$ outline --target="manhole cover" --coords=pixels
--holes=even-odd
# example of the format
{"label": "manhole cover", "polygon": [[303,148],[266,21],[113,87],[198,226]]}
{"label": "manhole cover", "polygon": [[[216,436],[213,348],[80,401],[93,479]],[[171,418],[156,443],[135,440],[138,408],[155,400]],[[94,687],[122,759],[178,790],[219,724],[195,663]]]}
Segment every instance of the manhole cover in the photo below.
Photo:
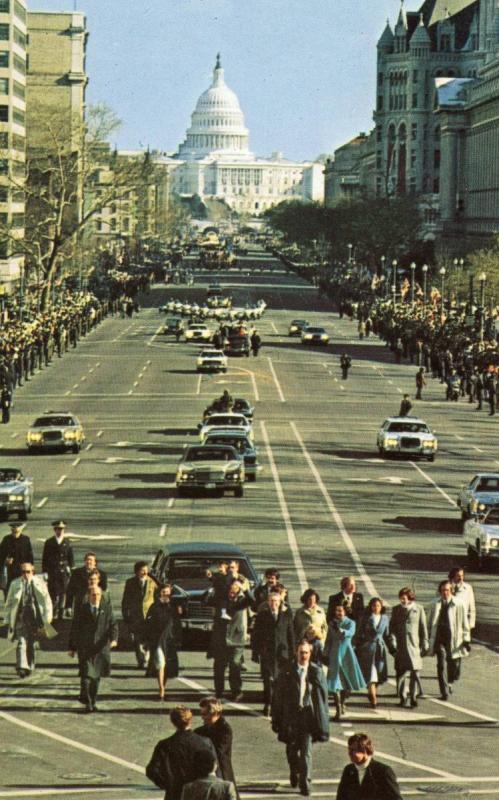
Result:
{"label": "manhole cover", "polygon": [[449,784],[444,785],[418,786],[418,790],[430,794],[439,794],[443,795],[448,794],[467,794],[469,790],[462,786],[455,785]]}
{"label": "manhole cover", "polygon": [[72,781],[84,782],[91,781],[98,781],[108,779],[109,775],[106,773],[97,772],[93,773],[78,772],[69,773],[61,774],[58,777],[63,780]]}

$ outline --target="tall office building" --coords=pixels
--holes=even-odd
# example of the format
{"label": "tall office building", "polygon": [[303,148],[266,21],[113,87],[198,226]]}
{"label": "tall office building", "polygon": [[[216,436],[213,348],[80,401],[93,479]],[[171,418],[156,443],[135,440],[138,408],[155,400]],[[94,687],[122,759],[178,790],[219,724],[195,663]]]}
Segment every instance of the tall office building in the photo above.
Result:
{"label": "tall office building", "polygon": [[0,290],[2,294],[11,293],[23,278],[24,259],[22,241],[24,234],[25,206],[24,197],[25,162],[26,66],[26,0],[0,0]]}

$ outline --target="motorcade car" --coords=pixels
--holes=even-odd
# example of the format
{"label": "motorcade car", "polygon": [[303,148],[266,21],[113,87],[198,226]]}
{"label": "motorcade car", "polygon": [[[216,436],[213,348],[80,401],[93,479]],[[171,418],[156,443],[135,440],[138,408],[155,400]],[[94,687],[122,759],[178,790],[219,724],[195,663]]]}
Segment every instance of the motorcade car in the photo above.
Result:
{"label": "motorcade car", "polygon": [[228,366],[228,359],[222,350],[214,349],[204,349],[198,354],[196,363],[198,372],[221,372],[226,373]]}
{"label": "motorcade car", "polygon": [[237,357],[238,356],[244,356],[249,357],[250,351],[250,341],[247,334],[237,333],[230,332],[228,336],[224,351],[227,356]]}
{"label": "motorcade car", "polygon": [[76,416],[68,412],[49,411],[37,417],[27,432],[26,444],[30,453],[59,450],[70,450],[74,453],[78,453],[85,441],[85,434],[81,423]]}
{"label": "motorcade car", "polygon": [[295,319],[291,321],[288,330],[288,336],[301,336],[302,332],[305,328],[309,326],[309,324],[306,320],[300,319]]}
{"label": "motorcade car", "polygon": [[33,478],[25,477],[20,469],[16,467],[2,467],[0,470],[0,515],[6,519],[11,515],[17,515],[19,520],[25,521],[32,510],[32,506],[34,494],[34,483]]}
{"label": "motorcade car", "polygon": [[162,332],[165,335],[171,334],[176,335],[180,332],[183,332],[184,326],[183,322],[180,316],[167,316],[163,327]]}
{"label": "motorcade car", "polygon": [[245,470],[245,476],[247,481],[252,482],[256,481],[257,472],[262,468],[258,465],[257,451],[254,444],[244,431],[234,430],[220,430],[216,429],[207,434],[203,446],[223,445],[233,447],[239,455],[243,458]]}
{"label": "motorcade car", "polygon": [[203,341],[208,341],[213,337],[213,332],[206,324],[202,323],[190,323],[186,329],[184,335],[186,341],[196,341],[194,342]]}
{"label": "motorcade car", "polygon": [[467,520],[464,525],[463,532],[464,543],[467,548],[467,553],[470,565],[481,569],[490,563],[499,559],[499,505],[488,509],[484,512]]}
{"label": "motorcade car", "polygon": [[419,457],[433,461],[438,448],[438,440],[425,421],[416,417],[405,416],[403,417],[390,417],[384,421],[377,435],[377,444],[378,452],[383,456],[408,455],[412,458]]}
{"label": "motorcade car", "polygon": [[172,601],[182,606],[181,624],[184,631],[211,631],[213,626],[214,608],[202,601],[212,585],[209,575],[217,573],[219,562],[237,560],[240,574],[246,577],[252,589],[258,581],[257,573],[250,559],[242,549],[230,543],[208,542],[173,543],[163,546],[157,553],[151,568],[151,575],[160,584],[171,583],[173,587]]}
{"label": "motorcade car", "polygon": [[235,497],[242,497],[245,478],[244,461],[242,455],[231,446],[225,445],[192,445],[186,447],[177,468],[176,479],[177,492],[179,496],[196,489],[212,490],[221,491],[230,490],[234,492]]}
{"label": "motorcade car", "polygon": [[461,517],[463,521],[476,514],[483,514],[489,509],[499,505],[499,473],[486,472],[475,474],[469,483],[463,485],[460,490],[457,499],[457,504],[461,511]]}
{"label": "motorcade car", "polygon": [[247,417],[247,419],[252,420],[254,413],[254,406],[251,405],[249,401],[243,398],[234,398],[231,410],[236,413],[240,413]]}
{"label": "motorcade car", "polygon": [[200,442],[204,442],[208,432],[214,429],[235,429],[243,430],[252,439],[252,426],[251,422],[244,414],[229,412],[227,413],[216,413],[209,416],[199,427]]}
{"label": "motorcade car", "polygon": [[329,342],[329,336],[323,327],[307,325],[301,332],[301,343],[306,345],[311,344],[327,345]]}

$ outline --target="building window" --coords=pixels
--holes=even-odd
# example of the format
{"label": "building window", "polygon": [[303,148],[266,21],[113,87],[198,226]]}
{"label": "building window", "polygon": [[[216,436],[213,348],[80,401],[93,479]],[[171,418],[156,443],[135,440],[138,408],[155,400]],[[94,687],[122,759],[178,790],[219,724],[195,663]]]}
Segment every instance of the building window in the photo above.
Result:
{"label": "building window", "polygon": [[1,51],[0,52],[0,68],[8,68],[9,66],[9,51],[7,50],[3,50]]}
{"label": "building window", "polygon": [[435,149],[434,154],[434,168],[439,170],[440,166],[441,157],[441,153],[440,149]]}
{"label": "building window", "polygon": [[4,132],[0,132],[0,148],[5,149],[9,148],[9,136],[8,132],[2,131]]}
{"label": "building window", "polygon": [[12,227],[15,228],[24,228],[25,224],[25,217],[24,213],[13,213],[12,216]]}
{"label": "building window", "polygon": [[26,99],[25,98],[25,87],[21,84],[14,80],[13,85],[13,92],[15,96],[22,100]]}
{"label": "building window", "polygon": [[25,75],[26,73],[26,62],[16,54],[14,54],[13,59],[14,64],[14,68],[21,74]]}
{"label": "building window", "polygon": [[382,127],[381,125],[377,125],[376,128],[376,140],[377,142],[381,142],[382,140]]}
{"label": "building window", "polygon": [[416,179],[415,177],[411,177],[409,183],[409,191],[410,195],[415,195],[416,193]]}
{"label": "building window", "polygon": [[26,167],[24,162],[12,160],[12,175],[17,178],[24,177],[26,173]]}
{"label": "building window", "polygon": [[25,124],[25,112],[19,109],[15,108],[13,110],[13,121],[18,124],[24,126]]}
{"label": "building window", "polygon": [[417,160],[417,154],[415,149],[411,149],[411,168],[413,168],[416,166]]}
{"label": "building window", "polygon": [[0,40],[5,41],[9,41],[10,37],[10,26],[7,24],[2,23],[1,25],[0,23]]}
{"label": "building window", "polygon": [[417,93],[413,93],[412,98],[412,108],[415,109],[418,107],[418,97]]}
{"label": "building window", "polygon": [[13,134],[12,137],[12,145],[13,149],[15,149],[21,152],[25,152],[25,139],[24,137],[17,134]]}
{"label": "building window", "polygon": [[418,81],[419,76],[418,74],[418,70],[413,70],[413,78],[412,76],[413,83],[417,83]]}
{"label": "building window", "polygon": [[411,128],[411,139],[414,140],[412,141],[417,140],[418,127],[417,123],[412,123]]}
{"label": "building window", "polygon": [[433,181],[433,192],[434,194],[438,194],[439,192],[439,178],[437,177],[435,177]]}
{"label": "building window", "polygon": [[4,203],[8,202],[9,198],[9,192],[7,187],[5,186],[0,186],[0,203]]}
{"label": "building window", "polygon": [[8,95],[9,91],[9,79],[7,78],[0,78],[0,94],[4,95]]}
{"label": "building window", "polygon": [[376,158],[376,167],[378,170],[382,168],[382,155],[380,154],[378,154]]}
{"label": "building window", "polygon": [[451,38],[450,34],[442,34],[440,38],[440,48],[439,48],[441,52],[450,52],[451,50]]}
{"label": "building window", "polygon": [[379,73],[378,74],[378,85],[381,87],[383,84],[384,77],[382,72],[381,72]]}
{"label": "building window", "polygon": [[7,105],[0,105],[0,122],[8,122],[9,118],[9,106]]}
{"label": "building window", "polygon": [[0,12],[5,13],[9,13],[10,11],[10,0],[0,0]]}
{"label": "building window", "polygon": [[14,42],[20,46],[20,47],[25,48],[26,46],[26,36],[15,26],[14,25],[13,36]]}
{"label": "building window", "polygon": [[24,203],[25,201],[25,194],[24,190],[14,190],[12,193],[12,202],[15,203]]}
{"label": "building window", "polygon": [[19,1],[20,0],[14,0],[14,13],[23,23],[27,23],[26,22],[27,17],[25,8],[23,7]]}
{"label": "building window", "polygon": [[379,95],[378,98],[378,111],[382,111],[383,109],[383,95]]}
{"label": "building window", "polygon": [[7,159],[0,159],[0,175],[8,175],[9,169],[9,160]]}

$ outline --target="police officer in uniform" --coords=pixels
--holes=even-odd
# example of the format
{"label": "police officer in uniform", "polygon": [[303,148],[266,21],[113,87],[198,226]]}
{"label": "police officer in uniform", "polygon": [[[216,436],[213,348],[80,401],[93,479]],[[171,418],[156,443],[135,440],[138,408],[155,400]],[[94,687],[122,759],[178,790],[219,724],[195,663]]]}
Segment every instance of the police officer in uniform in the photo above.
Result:
{"label": "police officer in uniform", "polygon": [[6,598],[12,580],[21,577],[21,564],[25,562],[33,563],[34,560],[32,546],[29,536],[23,534],[24,524],[17,521],[8,524],[11,529],[11,533],[5,536],[0,543],[0,567],[4,568],[6,572],[6,584],[4,588],[4,594]]}
{"label": "police officer in uniform", "polygon": [[66,524],[65,520],[55,520],[52,524],[55,535],[45,541],[42,557],[42,570],[47,576],[49,593],[52,601],[54,618],[62,619],[65,606],[67,588],[74,564],[73,548],[65,536]]}

